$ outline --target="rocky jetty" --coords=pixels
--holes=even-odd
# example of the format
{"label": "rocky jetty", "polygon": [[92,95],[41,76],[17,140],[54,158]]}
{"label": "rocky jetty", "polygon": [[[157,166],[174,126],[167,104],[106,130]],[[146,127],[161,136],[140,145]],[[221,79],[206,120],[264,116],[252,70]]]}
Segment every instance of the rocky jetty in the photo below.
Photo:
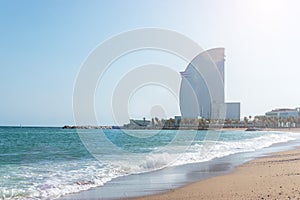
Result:
{"label": "rocky jetty", "polygon": [[61,128],[63,129],[112,129],[112,127],[110,126],[93,126],[89,125],[85,126],[74,126],[66,125]]}

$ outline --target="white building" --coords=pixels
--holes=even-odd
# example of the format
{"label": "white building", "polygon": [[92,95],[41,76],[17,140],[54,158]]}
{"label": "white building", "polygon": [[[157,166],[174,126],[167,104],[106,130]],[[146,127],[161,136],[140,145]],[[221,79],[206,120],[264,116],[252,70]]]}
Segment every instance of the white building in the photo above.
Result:
{"label": "white building", "polygon": [[294,109],[290,109],[285,108],[281,109],[277,109],[270,111],[265,114],[267,118],[268,117],[279,118],[283,118],[287,119],[291,117],[295,118],[294,119],[298,118],[299,108]]}
{"label": "white building", "polygon": [[[221,119],[227,118],[234,119],[240,119],[240,103],[231,103],[225,104],[224,99],[224,76],[225,48],[215,48],[203,52],[194,58],[192,62],[188,65],[184,72],[181,72],[182,79],[180,91],[180,104],[181,114],[183,118],[192,118],[196,119],[200,116],[206,119],[214,119],[212,118]],[[216,86],[212,89],[217,88],[217,91],[209,91],[207,81],[210,81],[210,84]],[[203,71],[207,70],[208,67],[211,72],[205,75],[209,76],[208,80],[203,78]],[[215,98],[212,102],[212,96],[211,92],[218,95],[217,103]],[[219,75],[221,82],[222,83],[214,85]],[[227,104],[228,110],[225,110]]]}

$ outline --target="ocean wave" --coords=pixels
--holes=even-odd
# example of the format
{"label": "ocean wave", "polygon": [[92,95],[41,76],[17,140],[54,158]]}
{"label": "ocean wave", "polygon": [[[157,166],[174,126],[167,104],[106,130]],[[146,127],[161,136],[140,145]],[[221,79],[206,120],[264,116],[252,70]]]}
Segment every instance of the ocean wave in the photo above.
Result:
{"label": "ocean wave", "polygon": [[[0,190],[1,197],[4,199],[54,199],[67,194],[78,192],[101,186],[112,179],[126,174],[122,169],[107,165],[100,164],[99,161],[91,160],[84,160],[86,161],[75,162],[51,163],[43,163],[24,166],[19,167],[15,166],[10,168],[9,171],[2,181],[7,184]],[[17,178],[18,180],[18,184],[13,183],[11,184],[8,183]]]}
{"label": "ocean wave", "polygon": [[196,144],[190,147],[189,152],[184,153],[173,165],[180,165],[194,163],[203,162],[222,157],[237,153],[248,152],[255,151],[260,149],[265,148],[277,143],[287,142],[296,139],[289,134],[273,134],[269,133],[269,134],[249,139],[240,140],[236,141],[207,141],[202,144]]}
{"label": "ocean wave", "polygon": [[1,180],[6,185],[0,185],[2,189],[0,191],[2,198],[9,199],[55,199],[67,194],[78,192],[101,186],[113,179],[119,177],[132,174],[143,173],[161,169],[170,166],[175,166],[203,162],[237,153],[254,151],[271,146],[272,144],[286,142],[300,137],[300,134],[288,133],[283,133],[265,132],[255,136],[247,137],[246,134],[244,139],[232,140],[222,140],[222,136],[219,141],[198,141],[194,143],[183,152],[176,151],[176,146],[173,146],[174,150],[165,152],[161,151],[157,151],[157,147],[152,153],[144,153],[134,159],[128,156],[127,160],[123,158],[115,161],[103,162],[93,159],[64,161],[58,162],[33,163],[19,166],[15,165],[9,167],[0,169],[0,174],[5,174]]}

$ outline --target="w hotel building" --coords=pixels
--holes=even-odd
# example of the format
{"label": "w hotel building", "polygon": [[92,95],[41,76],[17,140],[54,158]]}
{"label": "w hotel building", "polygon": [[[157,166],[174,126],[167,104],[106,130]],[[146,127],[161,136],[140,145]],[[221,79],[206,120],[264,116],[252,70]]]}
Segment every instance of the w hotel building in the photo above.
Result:
{"label": "w hotel building", "polygon": [[[214,118],[211,116],[219,116],[217,115],[213,115],[213,112],[224,112],[223,118],[234,120],[240,120],[240,103],[224,103],[224,60],[225,62],[224,48],[215,48],[206,51],[202,53],[195,57],[191,63],[189,64],[184,72],[181,72],[182,79],[180,91],[180,104],[181,114],[183,118],[197,118],[201,117],[207,119]],[[213,102],[210,94],[209,88],[207,84],[208,79],[204,79],[202,72],[205,68],[201,65],[209,65],[204,67],[210,67],[215,69],[218,76],[217,78],[221,80],[222,84],[222,91],[221,98],[219,98],[219,102]],[[214,79],[217,77],[215,75],[212,77],[205,77],[207,78]],[[210,80],[208,81],[212,81],[210,84],[215,80]],[[212,106],[213,103],[216,108]]]}

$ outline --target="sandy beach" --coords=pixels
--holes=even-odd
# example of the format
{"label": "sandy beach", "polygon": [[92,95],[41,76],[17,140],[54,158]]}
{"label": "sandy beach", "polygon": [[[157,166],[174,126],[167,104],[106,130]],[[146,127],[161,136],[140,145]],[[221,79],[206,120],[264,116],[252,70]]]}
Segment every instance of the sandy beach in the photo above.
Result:
{"label": "sandy beach", "polygon": [[[134,199],[146,200],[179,199],[258,199],[300,199],[300,147],[290,151],[277,153],[261,158],[256,159],[238,167],[234,172],[229,174],[211,178],[201,181],[161,194],[143,197]],[[299,129],[276,129],[272,131],[280,131],[299,132]]]}

